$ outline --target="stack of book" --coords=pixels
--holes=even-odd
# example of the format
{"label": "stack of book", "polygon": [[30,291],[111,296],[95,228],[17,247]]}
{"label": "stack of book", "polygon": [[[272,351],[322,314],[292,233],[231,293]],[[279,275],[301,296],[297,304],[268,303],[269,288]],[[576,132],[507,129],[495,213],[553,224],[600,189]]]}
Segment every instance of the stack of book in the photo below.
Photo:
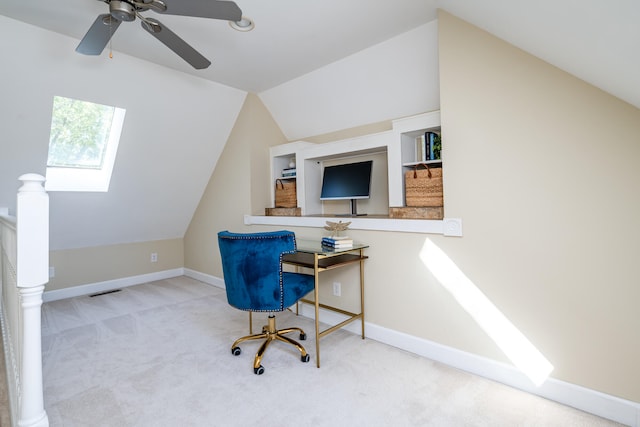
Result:
{"label": "stack of book", "polygon": [[427,131],[422,135],[416,138],[417,148],[417,160],[422,161],[439,160],[441,157],[441,136],[436,133]]}
{"label": "stack of book", "polygon": [[346,236],[337,236],[333,237],[322,237],[322,245],[331,248],[336,249],[349,248],[353,247],[353,240]]}
{"label": "stack of book", "polygon": [[282,170],[282,176],[283,178],[287,178],[287,177],[291,178],[296,176],[296,168],[288,168]]}

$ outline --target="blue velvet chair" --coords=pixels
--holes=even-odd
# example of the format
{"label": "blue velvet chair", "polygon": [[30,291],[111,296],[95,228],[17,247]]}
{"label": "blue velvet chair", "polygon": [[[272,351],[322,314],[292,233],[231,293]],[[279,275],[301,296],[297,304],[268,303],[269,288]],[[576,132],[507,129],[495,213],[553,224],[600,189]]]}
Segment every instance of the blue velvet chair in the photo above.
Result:
{"label": "blue velvet chair", "polygon": [[283,230],[274,232],[246,233],[233,233],[225,230],[217,234],[221,256],[227,299],[230,305],[238,309],[251,312],[269,312],[268,323],[262,329],[262,333],[245,336],[236,340],[231,347],[232,354],[238,356],[241,352],[239,345],[243,341],[265,339],[254,358],[254,374],[264,374],[264,367],[260,364],[265,351],[272,341],[277,340],[293,345],[300,351],[302,362],[308,362],[310,357],[302,345],[285,335],[298,330],[300,340],[306,339],[306,334],[299,328],[276,329],[274,312],[282,312],[314,289],[314,279],[312,275],[282,271],[282,255],[296,250],[295,236],[293,232]]}

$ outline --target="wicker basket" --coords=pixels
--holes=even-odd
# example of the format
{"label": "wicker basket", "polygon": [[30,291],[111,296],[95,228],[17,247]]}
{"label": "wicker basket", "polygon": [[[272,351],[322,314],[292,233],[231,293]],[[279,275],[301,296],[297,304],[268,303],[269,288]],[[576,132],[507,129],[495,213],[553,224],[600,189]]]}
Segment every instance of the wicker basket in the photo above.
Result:
{"label": "wicker basket", "polygon": [[293,208],[297,207],[296,180],[285,180],[277,179],[275,185],[275,208]]}
{"label": "wicker basket", "polygon": [[444,206],[440,206],[436,207],[389,207],[389,217],[399,219],[419,219],[442,220],[444,217]]}
{"label": "wicker basket", "polygon": [[301,207],[296,207],[294,208],[265,208],[265,216],[301,216]]}
{"label": "wicker basket", "polygon": [[[413,170],[405,172],[405,203],[407,207],[436,207],[443,206],[443,192],[442,167],[434,167],[427,164],[417,164]],[[424,170],[419,168],[424,166]]]}

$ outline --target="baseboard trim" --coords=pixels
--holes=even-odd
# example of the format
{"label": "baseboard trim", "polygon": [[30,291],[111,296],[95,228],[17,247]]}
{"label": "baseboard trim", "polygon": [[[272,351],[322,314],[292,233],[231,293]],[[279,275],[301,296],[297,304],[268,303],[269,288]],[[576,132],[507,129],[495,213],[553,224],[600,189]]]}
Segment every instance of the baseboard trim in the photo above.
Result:
{"label": "baseboard trim", "polygon": [[99,282],[75,286],[62,289],[47,291],[43,292],[43,301],[47,302],[69,298],[103,292],[150,282],[184,275],[184,268],[177,268],[175,269],[167,270],[151,273],[110,280]]}
{"label": "baseboard trim", "polygon": [[[386,328],[369,322],[365,322],[365,336],[369,338],[453,367],[524,391],[631,427],[640,427],[640,403],[630,401],[560,380],[550,378],[538,388],[523,373],[513,366],[407,334]],[[320,309],[321,322],[331,325],[336,324],[346,319],[346,316],[327,310]],[[301,303],[299,309],[300,314],[311,319],[315,318],[315,309],[313,305]],[[353,322],[343,328],[357,335],[361,335],[360,322]]]}
{"label": "baseboard trim", "polygon": [[446,346],[427,340],[384,328],[374,324],[366,323],[365,329],[367,337],[402,349],[439,362],[548,399],[617,422],[633,427],[640,427],[640,404],[560,380],[550,378],[537,388],[523,373],[513,366]]}
{"label": "baseboard trim", "polygon": [[221,278],[211,275],[199,272],[195,270],[184,268],[184,275],[191,278],[195,279],[210,285],[223,289],[225,289],[224,280]]}

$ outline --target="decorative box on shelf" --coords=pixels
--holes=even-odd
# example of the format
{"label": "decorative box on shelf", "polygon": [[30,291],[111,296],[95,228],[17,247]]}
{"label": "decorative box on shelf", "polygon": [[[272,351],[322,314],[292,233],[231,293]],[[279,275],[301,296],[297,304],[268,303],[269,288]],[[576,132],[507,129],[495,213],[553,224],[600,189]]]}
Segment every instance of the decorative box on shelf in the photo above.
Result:
{"label": "decorative box on shelf", "polygon": [[282,208],[276,207],[278,208],[265,208],[265,216],[301,216],[301,207],[287,208]]}
{"label": "decorative box on shelf", "polygon": [[444,217],[444,209],[442,205],[437,207],[389,207],[389,217],[395,219],[419,219],[442,220]]}

